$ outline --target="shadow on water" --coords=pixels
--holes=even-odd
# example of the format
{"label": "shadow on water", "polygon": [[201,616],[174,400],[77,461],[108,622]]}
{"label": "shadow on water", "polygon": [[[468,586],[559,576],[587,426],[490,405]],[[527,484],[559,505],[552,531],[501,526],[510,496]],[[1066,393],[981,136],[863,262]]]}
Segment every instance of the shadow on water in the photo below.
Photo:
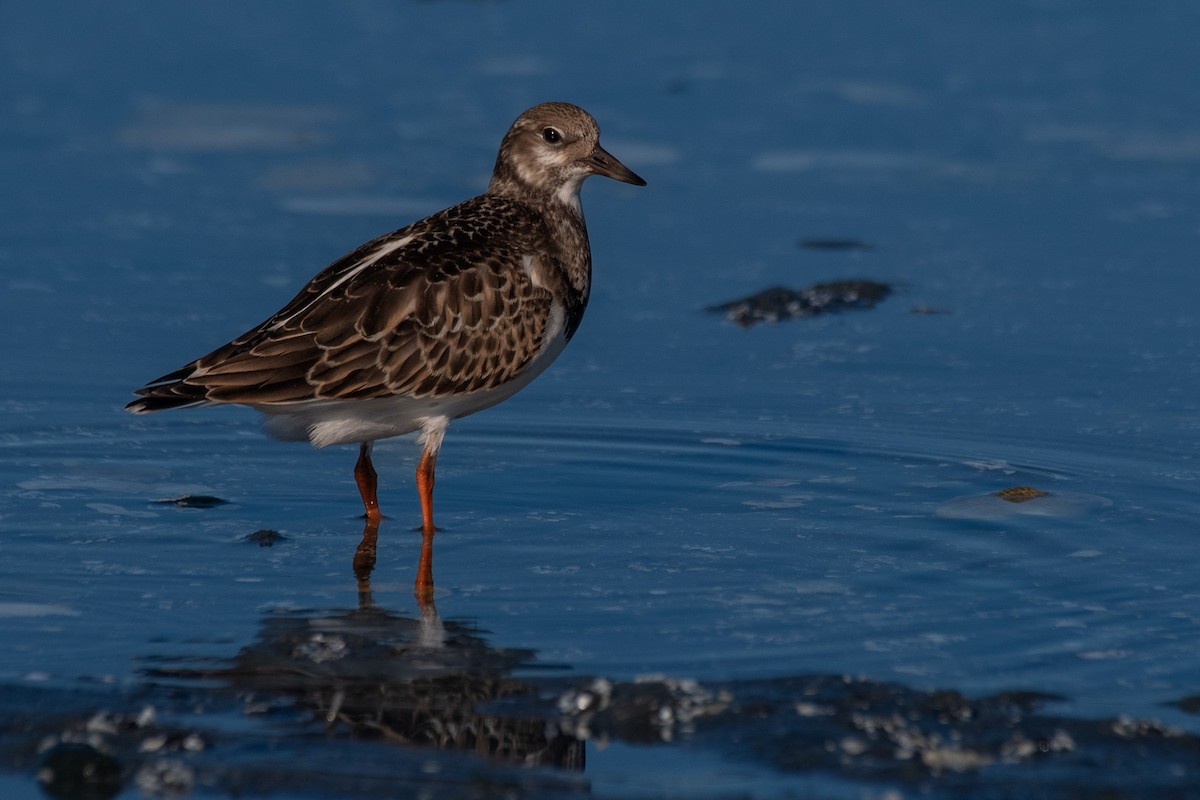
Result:
{"label": "shadow on water", "polygon": [[[5,769],[35,774],[46,794],[66,798],[107,798],[134,786],[145,796],[177,796],[195,790],[233,796],[268,792],[311,796],[374,797],[433,787],[449,796],[551,797],[608,794],[584,778],[586,742],[678,749],[701,764],[739,764],[770,776],[827,777],[833,786],[890,787],[948,796],[1025,797],[1183,797],[1200,782],[1200,738],[1152,721],[1125,718],[1090,720],[1051,716],[1041,711],[1055,696],[1024,690],[971,699],[956,691],[918,691],[901,685],[839,675],[806,675],[708,685],[663,676],[627,681],[563,675],[567,667],[538,664],[534,651],[493,646],[470,621],[441,618],[433,601],[433,535],[423,539],[415,591],[420,616],[405,616],[374,604],[371,582],[379,525],[368,523],[353,559],[360,603],[351,609],[266,612],[257,639],[228,660],[206,661],[166,654],[147,657],[142,682],[130,690],[58,690],[0,686],[0,758]],[[671,793],[663,787],[647,787],[644,797]]]}

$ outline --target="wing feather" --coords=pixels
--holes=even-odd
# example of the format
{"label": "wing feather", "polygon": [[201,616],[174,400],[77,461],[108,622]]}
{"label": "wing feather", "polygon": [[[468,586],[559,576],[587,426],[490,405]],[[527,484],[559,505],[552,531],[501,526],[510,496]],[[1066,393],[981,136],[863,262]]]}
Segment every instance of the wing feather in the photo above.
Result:
{"label": "wing feather", "polygon": [[[549,233],[528,206],[484,195],[364,245],[318,274],[276,315],[226,345],[136,392],[145,399],[131,403],[132,411],[209,401],[254,404],[292,403],[306,400],[448,395],[498,387],[516,377],[541,350],[551,316],[552,294],[531,279],[530,263],[541,263],[553,270]],[[491,226],[487,236],[479,235],[479,225]]]}

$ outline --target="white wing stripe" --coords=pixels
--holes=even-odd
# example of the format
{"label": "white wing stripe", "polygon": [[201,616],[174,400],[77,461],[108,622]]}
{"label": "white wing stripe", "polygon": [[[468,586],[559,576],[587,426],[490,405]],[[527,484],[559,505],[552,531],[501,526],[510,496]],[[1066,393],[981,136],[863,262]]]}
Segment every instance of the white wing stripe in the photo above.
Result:
{"label": "white wing stripe", "polygon": [[279,320],[271,326],[270,330],[276,330],[286,325],[298,316],[303,314],[336,289],[350,280],[383,258],[410,243],[416,236],[409,235],[395,240],[385,243],[372,253],[366,256],[324,290],[321,294],[314,297],[303,307],[286,318]]}

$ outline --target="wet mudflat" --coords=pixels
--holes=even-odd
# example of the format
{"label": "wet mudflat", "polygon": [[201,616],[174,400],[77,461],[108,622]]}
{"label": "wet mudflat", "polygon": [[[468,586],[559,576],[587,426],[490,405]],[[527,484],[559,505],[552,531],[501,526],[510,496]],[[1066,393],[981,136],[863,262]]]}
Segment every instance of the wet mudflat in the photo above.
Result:
{"label": "wet mudflat", "polygon": [[859,796],[863,785],[890,786],[894,795],[1033,797],[1087,796],[1101,787],[1115,796],[1165,796],[1200,779],[1200,738],[1177,728],[1128,717],[1092,720],[1056,716],[1043,708],[1062,698],[1014,691],[973,699],[954,691],[925,691],[843,675],[807,675],[710,682],[647,675],[628,682],[570,675],[564,665],[540,664],[531,651],[493,647],[472,623],[441,619],[431,604],[416,618],[372,606],[365,588],[361,606],[345,611],[267,613],[257,637],[230,660],[153,657],[144,666],[145,681],[123,690],[7,688],[0,698],[6,717],[0,748],[7,764],[36,772],[46,791],[55,796],[113,796],[128,784],[146,795],[287,793],[349,797],[383,797],[435,787],[449,797],[562,797],[657,792],[632,769],[587,779],[588,749],[679,750],[679,772],[657,791],[711,797],[801,786],[822,796]]}
{"label": "wet mudflat", "polygon": [[[277,13],[231,5],[0,8],[0,56],[11,91],[1,110],[3,358],[0,362],[0,720],[0,796],[105,796],[756,797],[1188,797],[1195,789],[1200,682],[1195,527],[1198,503],[1200,117],[1180,75],[1196,74],[1195,11],[1169,3],[1131,9],[1080,4],[900,9],[868,2],[818,9],[756,8],[555,10],[533,3],[309,3]],[[375,448],[385,515],[365,562],[351,448],[314,449],[265,439],[252,413],[222,408],[137,419],[119,412],[131,389],[257,323],[314,272],[358,243],[481,190],[503,131],[519,110],[547,98],[581,103],[600,119],[606,145],[650,182],[644,190],[590,184],[583,193],[595,260],[594,296],[577,338],[550,371],[511,402],[451,427],[439,466],[434,603],[412,595],[423,546],[412,479],[418,448],[398,439]],[[857,281],[892,287],[877,304],[741,326],[703,309],[768,290]]]}

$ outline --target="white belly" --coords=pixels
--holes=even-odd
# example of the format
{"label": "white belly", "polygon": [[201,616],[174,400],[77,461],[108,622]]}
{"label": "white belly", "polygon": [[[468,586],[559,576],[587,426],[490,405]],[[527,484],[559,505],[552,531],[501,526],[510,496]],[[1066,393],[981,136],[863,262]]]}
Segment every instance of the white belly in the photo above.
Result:
{"label": "white belly", "polygon": [[443,428],[451,420],[472,414],[501,402],[526,386],[558,356],[566,344],[559,325],[540,352],[516,378],[496,388],[463,394],[427,397],[396,396],[387,398],[340,400],[333,399],[274,404],[257,404],[252,407],[265,415],[264,430],[274,438],[295,441],[307,440],[319,447],[337,444],[366,442],[433,428]]}

